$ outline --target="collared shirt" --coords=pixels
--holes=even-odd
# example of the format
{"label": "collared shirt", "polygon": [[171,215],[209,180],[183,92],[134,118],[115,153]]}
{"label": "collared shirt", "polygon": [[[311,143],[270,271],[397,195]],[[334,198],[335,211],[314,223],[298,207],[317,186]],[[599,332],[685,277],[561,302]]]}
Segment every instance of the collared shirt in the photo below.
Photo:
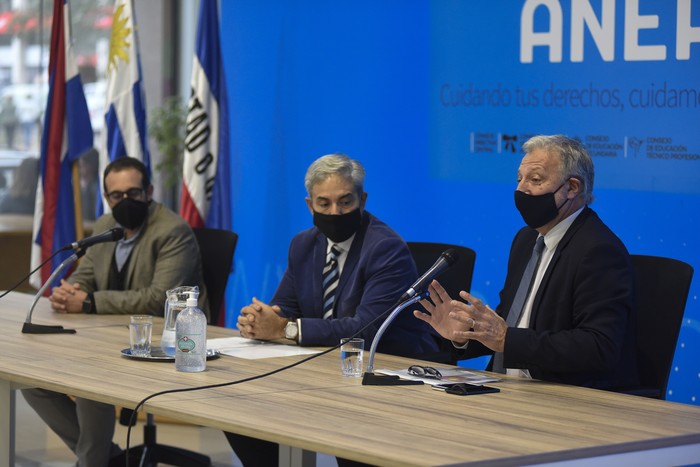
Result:
{"label": "collared shirt", "polygon": [[124,238],[118,241],[115,249],[115,258],[118,271],[121,272],[124,265],[128,259],[136,244],[136,242],[140,236],[141,230],[140,228],[132,237],[128,239]]}
{"label": "collared shirt", "polygon": [[[327,241],[326,256],[327,259],[333,245],[335,245],[336,249],[340,251],[340,253],[337,258],[338,266],[338,277],[341,276],[351,245],[356,235],[355,233],[348,239],[339,243],[334,243],[329,240]],[[303,319],[300,318],[296,320],[298,328],[297,344],[302,342],[302,325]]]}
{"label": "collared shirt", "polygon": [[[544,237],[544,246],[540,263],[533,279],[533,284],[529,294],[526,299],[522,313],[516,327],[521,328],[529,328],[533,302],[547,268],[557,248],[559,243],[574,221],[582,211],[583,207],[571,215],[560,222],[549,231]],[[507,374],[520,376],[531,377],[528,370],[514,369],[506,369]]]}
{"label": "collared shirt", "polygon": [[353,234],[350,238],[342,242],[338,243],[332,243],[329,239],[327,245],[326,258],[330,252],[333,245],[335,245],[336,249],[340,251],[340,253],[337,258],[338,264],[338,278],[341,275],[348,255],[349,250],[354,239],[357,234]]}

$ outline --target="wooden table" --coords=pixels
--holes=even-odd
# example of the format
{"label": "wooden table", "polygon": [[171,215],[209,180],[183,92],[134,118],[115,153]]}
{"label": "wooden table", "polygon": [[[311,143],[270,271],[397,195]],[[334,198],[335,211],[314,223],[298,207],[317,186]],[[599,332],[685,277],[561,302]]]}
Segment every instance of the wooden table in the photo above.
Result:
{"label": "wooden table", "polygon": [[[304,452],[322,452],[369,463],[391,466],[464,465],[515,465],[565,462],[571,465],[612,465],[630,461],[639,465],[674,465],[700,462],[700,407],[587,389],[507,377],[493,385],[502,389],[498,394],[458,397],[423,386],[382,387],[361,385],[360,380],[341,378],[338,352],[333,352],[320,358],[260,380],[210,390],[162,395],[149,401],[144,408],[150,413],[285,444],[285,464],[310,459]],[[245,360],[226,356],[208,362],[206,373],[176,373],[173,364],[136,361],[121,356],[120,351],[128,346],[127,316],[61,315],[51,313],[45,300],[35,309],[33,322],[43,324],[60,324],[77,329],[74,335],[27,335],[20,332],[31,296],[14,293],[0,300],[0,332],[4,345],[0,357],[0,441],[1,465],[12,465],[14,452],[14,388],[31,385],[132,408],[144,398],[157,391],[234,381],[274,370],[303,357]],[[415,361],[377,354],[375,368],[404,368]],[[209,337],[235,335],[235,330],[211,327]],[[160,334],[160,321],[155,320],[154,337]]]}
{"label": "wooden table", "polygon": [[[0,214],[0,255],[5,263],[12,266],[0,269],[0,289],[10,289],[29,273],[32,242],[33,215],[9,214]],[[31,293],[35,290],[25,280],[16,291]]]}

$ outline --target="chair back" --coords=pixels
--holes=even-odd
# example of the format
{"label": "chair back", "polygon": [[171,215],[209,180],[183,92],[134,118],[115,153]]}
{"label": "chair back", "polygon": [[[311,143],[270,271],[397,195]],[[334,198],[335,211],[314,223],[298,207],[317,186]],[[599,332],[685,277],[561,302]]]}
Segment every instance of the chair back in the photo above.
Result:
{"label": "chair back", "polygon": [[194,228],[193,231],[199,246],[202,262],[203,280],[207,290],[209,300],[210,314],[209,324],[218,324],[221,307],[223,303],[228,280],[232,267],[234,254],[238,238],[238,234],[227,230],[204,228]]}
{"label": "chair back", "polygon": [[687,263],[670,258],[640,255],[631,255],[636,281],[637,329],[637,350],[641,389],[623,392],[656,398],[665,399],[669,377],[693,274],[693,268]]}
{"label": "chair back", "polygon": [[[458,257],[456,262],[436,278],[453,299],[459,298],[459,290],[470,291],[476,256],[475,250],[462,246],[442,243],[422,242],[406,242],[420,276],[430,268],[446,249],[454,249]],[[455,364],[457,360],[453,357],[452,344],[431,329],[440,349],[438,352],[420,356],[422,359],[442,363]],[[418,303],[417,308],[423,308]]]}

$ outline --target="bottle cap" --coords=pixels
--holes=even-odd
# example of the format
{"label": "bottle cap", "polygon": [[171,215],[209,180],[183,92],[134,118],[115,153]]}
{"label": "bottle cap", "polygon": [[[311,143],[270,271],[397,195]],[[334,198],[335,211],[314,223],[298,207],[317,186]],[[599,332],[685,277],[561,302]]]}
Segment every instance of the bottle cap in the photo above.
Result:
{"label": "bottle cap", "polygon": [[198,303],[198,300],[195,294],[195,292],[189,291],[188,292],[188,297],[186,302],[186,306],[189,307],[197,307]]}

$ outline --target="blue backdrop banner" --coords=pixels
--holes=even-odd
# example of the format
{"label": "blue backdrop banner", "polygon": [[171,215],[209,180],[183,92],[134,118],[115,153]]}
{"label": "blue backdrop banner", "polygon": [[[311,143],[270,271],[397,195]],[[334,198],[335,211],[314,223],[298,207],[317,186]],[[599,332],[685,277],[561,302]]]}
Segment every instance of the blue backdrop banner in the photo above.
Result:
{"label": "blue backdrop banner", "polygon": [[[344,152],[366,165],[367,208],[409,240],[463,244],[478,252],[471,292],[495,307],[503,283],[511,240],[523,222],[512,201],[522,144],[530,135],[561,133],[581,139],[593,154],[596,170],[594,210],[621,238],[631,253],[666,256],[686,261],[700,271],[700,221],[700,1],[629,0],[417,1],[299,2],[246,0],[222,3],[222,43],[231,108],[233,228],[240,235],[228,300],[228,325],[235,326],[236,313],[255,296],[269,301],[285,268],[288,243],[295,233],[313,224],[304,200],[303,176],[309,164],[324,153]],[[700,318],[698,279],[692,285],[669,386],[668,400],[700,404]],[[483,361],[463,363],[477,368]]]}

